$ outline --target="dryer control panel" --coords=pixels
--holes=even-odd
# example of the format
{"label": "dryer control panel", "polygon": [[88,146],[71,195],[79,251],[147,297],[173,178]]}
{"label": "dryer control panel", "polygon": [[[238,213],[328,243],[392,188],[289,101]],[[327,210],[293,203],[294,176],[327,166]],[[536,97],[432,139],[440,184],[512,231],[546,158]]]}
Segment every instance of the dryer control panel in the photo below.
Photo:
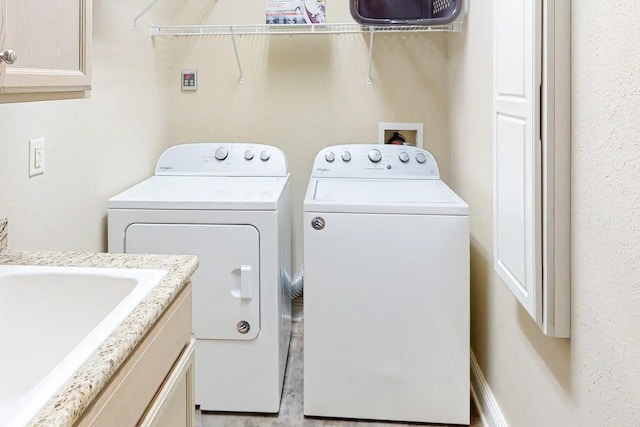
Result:
{"label": "dryer control panel", "polygon": [[287,159],[283,151],[276,147],[264,144],[246,143],[190,143],[171,147],[163,153],[157,163],[155,175],[194,176],[243,176],[284,177],[288,175]]}
{"label": "dryer control panel", "polygon": [[338,145],[326,147],[317,154],[313,166],[312,177],[362,178],[440,179],[437,163],[431,153],[423,149],[410,146],[374,144],[350,144],[348,145]]}

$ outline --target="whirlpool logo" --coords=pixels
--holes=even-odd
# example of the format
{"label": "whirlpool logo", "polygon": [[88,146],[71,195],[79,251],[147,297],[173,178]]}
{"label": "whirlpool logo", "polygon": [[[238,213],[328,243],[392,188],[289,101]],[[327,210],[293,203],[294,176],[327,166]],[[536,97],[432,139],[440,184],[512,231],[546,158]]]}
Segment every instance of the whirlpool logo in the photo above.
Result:
{"label": "whirlpool logo", "polygon": [[331,170],[328,168],[317,168],[317,172],[327,172]]}

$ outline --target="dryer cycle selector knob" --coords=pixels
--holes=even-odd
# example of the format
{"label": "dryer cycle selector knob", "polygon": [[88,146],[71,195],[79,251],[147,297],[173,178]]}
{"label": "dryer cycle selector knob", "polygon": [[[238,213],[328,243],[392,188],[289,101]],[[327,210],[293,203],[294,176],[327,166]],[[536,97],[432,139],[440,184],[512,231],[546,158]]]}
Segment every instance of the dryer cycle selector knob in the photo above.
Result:
{"label": "dryer cycle selector knob", "polygon": [[224,147],[220,147],[216,149],[215,153],[215,157],[216,159],[221,161],[226,159],[228,155],[228,150]]}
{"label": "dryer cycle selector knob", "polygon": [[260,153],[260,159],[263,161],[268,161],[270,158],[270,154],[269,152],[265,150]]}
{"label": "dryer cycle selector knob", "polygon": [[399,154],[399,158],[401,162],[405,163],[409,161],[410,159],[410,157],[408,153],[406,152],[402,152]]}
{"label": "dryer cycle selector knob", "polygon": [[352,158],[350,152],[348,151],[344,151],[341,156],[342,160],[345,162],[349,162],[351,159]]}
{"label": "dryer cycle selector knob", "polygon": [[379,162],[382,158],[382,156],[381,152],[377,149],[373,149],[369,151],[368,156],[371,162],[375,163]]}
{"label": "dryer cycle selector knob", "polygon": [[248,149],[249,150],[246,150],[244,154],[244,158],[249,161],[253,159],[254,157],[254,152],[252,150]]}
{"label": "dryer cycle selector knob", "polygon": [[331,163],[332,162],[335,160],[335,154],[331,151],[327,151],[325,155],[325,159],[326,161]]}
{"label": "dryer cycle selector knob", "polygon": [[416,154],[416,161],[421,164],[425,163],[426,161],[426,155],[423,153],[420,153]]}

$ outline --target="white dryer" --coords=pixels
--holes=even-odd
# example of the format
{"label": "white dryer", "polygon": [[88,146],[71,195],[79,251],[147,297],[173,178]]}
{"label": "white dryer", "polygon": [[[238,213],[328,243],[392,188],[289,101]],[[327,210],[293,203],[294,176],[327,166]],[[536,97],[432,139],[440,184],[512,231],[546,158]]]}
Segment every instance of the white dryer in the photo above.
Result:
{"label": "white dryer", "polygon": [[304,414],[311,416],[439,423],[468,424],[470,420],[469,367],[469,229],[468,205],[440,179],[436,161],[428,151],[408,146],[384,145],[344,145],[325,148],[316,156],[304,203]]}
{"label": "white dryer", "polygon": [[195,362],[195,402],[202,410],[277,413],[279,409],[291,333],[290,272],[291,258],[290,193],[289,176],[285,154],[275,147],[257,144],[227,143],[194,143],[174,146],[165,151],[159,159],[154,176],[111,198],[108,202],[108,243],[110,252],[127,253],[196,254],[201,263],[193,278],[193,331],[196,339]]}

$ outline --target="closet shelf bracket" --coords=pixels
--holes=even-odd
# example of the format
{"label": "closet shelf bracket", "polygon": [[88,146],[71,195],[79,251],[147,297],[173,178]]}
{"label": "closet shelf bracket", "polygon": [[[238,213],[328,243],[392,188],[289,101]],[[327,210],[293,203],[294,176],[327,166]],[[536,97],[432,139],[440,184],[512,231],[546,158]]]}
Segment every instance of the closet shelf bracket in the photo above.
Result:
{"label": "closet shelf bracket", "polygon": [[372,28],[370,31],[369,58],[367,83],[369,85],[373,84],[372,83],[372,55],[373,51],[374,35],[374,31]]}
{"label": "closet shelf bracket", "polygon": [[240,76],[239,81],[240,84],[244,84],[245,82],[244,76],[238,52],[236,41],[236,36],[233,32],[233,30],[231,30],[231,38],[237,65]]}
{"label": "closet shelf bracket", "polygon": [[132,24],[132,29],[136,30],[136,25],[139,19],[143,16],[152,8],[157,4],[159,0],[153,0],[133,19]]}

